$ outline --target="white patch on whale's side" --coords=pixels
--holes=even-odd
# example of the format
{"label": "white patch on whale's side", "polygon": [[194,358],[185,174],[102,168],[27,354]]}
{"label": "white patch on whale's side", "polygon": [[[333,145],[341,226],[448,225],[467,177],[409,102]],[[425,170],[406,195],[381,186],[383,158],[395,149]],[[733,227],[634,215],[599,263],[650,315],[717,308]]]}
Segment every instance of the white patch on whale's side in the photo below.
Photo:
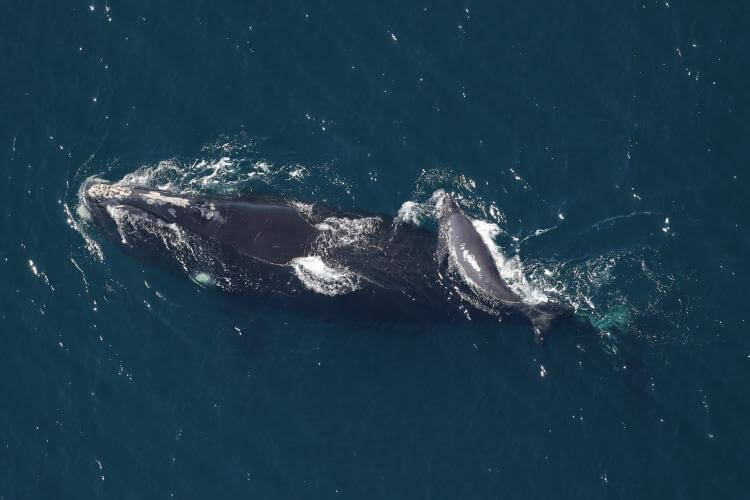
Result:
{"label": "white patch on whale's side", "polygon": [[144,235],[150,235],[158,238],[163,246],[177,261],[185,271],[189,272],[189,263],[197,259],[196,249],[192,243],[191,234],[175,223],[168,223],[159,218],[155,218],[138,211],[134,211],[123,205],[107,205],[106,210],[115,223],[122,244],[131,246],[131,237],[136,241],[140,241]]}
{"label": "white patch on whale's side", "polygon": [[111,205],[107,205],[106,210],[109,215],[115,223],[117,229],[121,239],[121,243],[127,245],[128,243],[123,224],[123,220],[127,217],[127,212],[120,206]]}
{"label": "white patch on whale's side", "polygon": [[216,280],[209,274],[205,272],[198,272],[190,276],[191,280],[200,285],[206,287],[211,287],[216,286]]}
{"label": "white patch on whale's side", "polygon": [[472,253],[467,249],[465,245],[462,245],[462,255],[464,260],[469,263],[476,272],[481,272],[481,269],[476,259]]}
{"label": "white patch on whale's side", "polygon": [[[221,215],[221,214],[216,208],[215,204],[212,202],[207,205],[208,206],[198,205],[193,206],[198,210],[202,217],[209,221],[212,220],[220,224],[226,223],[227,219]],[[171,211],[174,209],[168,209]]]}
{"label": "white patch on whale's side", "polygon": [[156,191],[148,191],[141,195],[149,205],[171,205],[185,208],[189,206],[190,202],[188,199],[175,196],[169,196]]}
{"label": "white patch on whale's side", "polygon": [[320,256],[315,255],[295,258],[290,263],[296,275],[305,287],[317,293],[330,296],[334,296],[344,294],[355,290],[359,288],[361,281],[359,276],[345,268],[335,268],[328,265],[324,262]]}

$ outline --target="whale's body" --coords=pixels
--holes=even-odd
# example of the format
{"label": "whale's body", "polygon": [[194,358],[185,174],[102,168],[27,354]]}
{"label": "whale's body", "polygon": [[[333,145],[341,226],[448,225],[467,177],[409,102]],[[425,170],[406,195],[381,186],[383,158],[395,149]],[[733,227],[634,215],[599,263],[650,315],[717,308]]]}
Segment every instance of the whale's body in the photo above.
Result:
{"label": "whale's body", "polygon": [[488,248],[472,223],[449,194],[444,194],[439,201],[440,223],[438,246],[436,255],[439,264],[447,262],[458,272],[463,280],[478,296],[479,300],[488,303],[489,307],[498,308],[509,308],[521,313],[531,321],[538,340],[545,334],[555,316],[548,305],[536,306],[525,303],[521,297],[511,289],[502,277]]}
{"label": "whale's body", "polygon": [[537,307],[528,306],[503,280],[487,247],[476,230],[448,194],[443,197],[439,234],[408,224],[396,224],[387,217],[341,212],[323,206],[262,198],[220,199],[191,194],[180,194],[146,187],[94,180],[83,186],[83,200],[96,226],[120,241],[127,249],[140,255],[145,248],[172,261],[187,272],[214,276],[220,287],[230,290],[245,288],[264,294],[308,294],[365,297],[373,307],[394,308],[404,304],[432,306],[442,310],[454,287],[441,272],[441,262],[446,261],[477,298],[492,311],[511,310],[528,317],[539,337],[546,329],[553,316]]}
{"label": "whale's body", "polygon": [[299,210],[289,205],[258,200],[254,201],[205,199],[189,195],[172,193],[143,187],[100,183],[94,183],[86,188],[85,197],[98,223],[105,225],[117,216],[118,210],[122,214],[136,214],[168,224],[175,224],[193,233],[222,243],[247,256],[272,264],[285,264],[294,258],[305,255],[317,231],[315,227],[302,217]]}

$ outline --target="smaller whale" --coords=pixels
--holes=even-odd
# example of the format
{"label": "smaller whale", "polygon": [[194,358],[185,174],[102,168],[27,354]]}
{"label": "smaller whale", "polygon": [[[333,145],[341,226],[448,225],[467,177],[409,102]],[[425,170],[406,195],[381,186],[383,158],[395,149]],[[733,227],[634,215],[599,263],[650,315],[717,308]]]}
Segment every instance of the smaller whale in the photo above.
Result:
{"label": "smaller whale", "polygon": [[436,257],[439,265],[447,264],[457,272],[463,280],[481,300],[492,310],[509,309],[520,313],[529,319],[532,324],[536,340],[541,342],[549,331],[552,321],[563,312],[554,310],[560,306],[550,303],[534,305],[526,303],[517,293],[513,291],[503,279],[487,246],[469,218],[465,215],[450,194],[439,191],[436,196],[439,219],[439,231]]}

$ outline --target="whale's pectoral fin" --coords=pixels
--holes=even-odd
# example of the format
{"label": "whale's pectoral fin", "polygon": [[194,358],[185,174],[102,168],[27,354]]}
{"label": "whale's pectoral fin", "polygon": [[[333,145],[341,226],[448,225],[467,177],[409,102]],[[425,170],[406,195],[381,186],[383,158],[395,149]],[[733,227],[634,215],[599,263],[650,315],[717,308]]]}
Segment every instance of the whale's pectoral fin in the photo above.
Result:
{"label": "whale's pectoral fin", "polygon": [[440,269],[447,259],[448,255],[448,248],[442,239],[439,239],[435,255],[436,261]]}
{"label": "whale's pectoral fin", "polygon": [[435,254],[435,258],[439,268],[441,268],[445,262],[448,256],[448,243],[447,232],[441,224],[437,240],[437,245]]}

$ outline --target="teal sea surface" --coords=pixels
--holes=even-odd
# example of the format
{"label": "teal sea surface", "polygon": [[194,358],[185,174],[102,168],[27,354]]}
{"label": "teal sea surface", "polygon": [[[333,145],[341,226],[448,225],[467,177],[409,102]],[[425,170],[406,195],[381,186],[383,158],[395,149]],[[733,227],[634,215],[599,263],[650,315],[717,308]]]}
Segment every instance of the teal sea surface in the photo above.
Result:
{"label": "teal sea surface", "polygon": [[[37,1],[4,0],[0,13],[0,498],[352,498],[456,499],[505,498],[746,498],[750,489],[750,339],[748,332],[750,173],[750,4],[734,1],[382,1]],[[322,315],[299,310],[292,298],[271,303],[222,291],[207,273],[176,272],[135,258],[89,224],[79,194],[85,180],[95,177],[221,197],[257,193],[387,216],[435,230],[430,198],[438,188],[454,193],[491,245],[504,276],[530,300],[555,299],[571,306],[592,328],[562,322],[540,346],[526,324],[501,320],[444,322],[417,308],[409,320],[396,320],[385,313],[365,318],[334,310]]]}

